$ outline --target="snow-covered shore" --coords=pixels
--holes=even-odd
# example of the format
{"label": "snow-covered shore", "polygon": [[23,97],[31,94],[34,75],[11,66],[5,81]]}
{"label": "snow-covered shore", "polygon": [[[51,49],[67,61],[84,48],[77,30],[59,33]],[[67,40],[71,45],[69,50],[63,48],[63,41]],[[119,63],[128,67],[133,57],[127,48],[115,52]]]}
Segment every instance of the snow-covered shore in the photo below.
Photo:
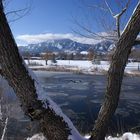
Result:
{"label": "snow-covered shore", "polygon": [[[81,61],[74,61],[70,62],[62,60],[57,63],[57,65],[49,62],[50,64],[47,66],[45,66],[45,62],[42,60],[38,62],[43,66],[38,66],[39,67],[37,68],[44,67],[49,67],[53,66],[55,67],[59,66],[57,67],[62,66],[67,67],[67,66],[71,68],[75,67],[81,69],[87,70],[87,71],[91,68],[95,68],[92,66],[97,66],[103,69],[104,71],[104,68],[107,68],[107,65],[109,68],[109,63],[105,62],[103,62],[99,65],[94,65],[90,62],[88,61],[82,62],[84,61],[79,62]],[[106,137],[106,139],[104,140],[140,140],[140,135],[131,133],[124,133],[122,136],[118,137],[114,137],[110,136]],[[133,71],[131,70],[136,70],[137,66],[137,64],[135,63],[131,64],[133,65],[128,64],[128,66],[126,68],[131,72]],[[28,138],[28,140],[43,140],[43,136],[41,135],[40,134],[41,138],[37,135],[32,138]],[[89,136],[84,137],[88,139]],[[33,67],[37,67],[37,66],[33,66]],[[42,63],[42,64],[40,63],[41,61]],[[32,59],[31,62],[33,61]],[[43,64],[44,62],[44,66]],[[106,67],[104,67],[105,65]]]}
{"label": "snow-covered shore", "polygon": [[140,140],[140,135],[138,134],[133,133],[129,132],[125,133],[121,136],[119,137],[114,137],[110,136],[105,139],[106,140]]}
{"label": "snow-covered shore", "polygon": [[[121,136],[117,137],[115,137],[109,136],[104,139],[106,140],[140,140],[140,135],[138,134],[133,133],[129,132],[125,133]],[[37,134],[32,137],[30,138],[27,138],[27,140],[48,140],[41,134]],[[86,135],[85,138],[88,139],[91,137],[88,135]]]}
{"label": "snow-covered shore", "polygon": [[[50,61],[49,60],[47,66],[45,60],[29,60],[30,64],[30,66],[28,66],[34,70],[43,70],[66,71],[73,71],[78,73],[93,74],[106,74],[107,70],[108,71],[110,64],[108,61],[100,61],[100,64],[92,64],[92,62],[91,61],[77,60],[57,60],[57,63],[53,63]],[[125,73],[131,75],[140,75],[140,63],[138,62],[130,62],[132,63],[128,63],[125,69]],[[26,64],[28,64],[28,62],[29,61],[25,60]]]}

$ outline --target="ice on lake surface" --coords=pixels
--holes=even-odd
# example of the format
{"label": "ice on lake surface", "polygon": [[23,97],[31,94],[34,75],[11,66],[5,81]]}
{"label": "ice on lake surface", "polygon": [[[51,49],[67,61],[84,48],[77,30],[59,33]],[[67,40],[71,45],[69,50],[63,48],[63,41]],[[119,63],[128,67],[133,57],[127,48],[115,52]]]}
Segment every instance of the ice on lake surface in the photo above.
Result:
{"label": "ice on lake surface", "polygon": [[[97,114],[101,105],[105,93],[106,81],[107,80],[106,76],[98,75],[89,75],[77,74],[61,72],[52,72],[40,71],[36,71],[35,73],[39,79],[43,87],[48,94],[62,109],[72,120],[77,127],[84,133],[89,132],[92,128],[91,123],[92,125],[97,116]],[[140,125],[140,91],[139,93],[140,89],[139,82],[140,84],[140,78],[138,77],[124,77],[121,93],[121,97],[117,111],[110,124],[111,130],[110,128],[110,133],[119,132],[121,133],[125,131],[129,131],[135,128],[139,129]]]}
{"label": "ice on lake surface", "polygon": [[[106,81],[107,80],[106,76],[98,75],[91,75],[77,74],[62,72],[53,72],[39,71],[35,71],[35,73],[41,83],[42,86],[46,92],[44,93],[50,96],[62,109],[65,114],[70,117],[73,122],[78,128],[81,132],[86,133],[90,131],[99,111],[105,93]],[[119,106],[116,112],[115,117],[113,117],[110,124],[109,133],[113,134],[114,133],[122,133],[125,131],[129,131],[133,128],[134,131],[139,131],[140,125],[140,94],[140,87],[139,85],[140,81],[140,77],[124,77],[121,95],[121,99],[119,103]],[[29,130],[30,124],[31,123],[28,118],[24,116],[24,114],[20,108],[20,104],[17,100],[12,90],[10,94],[6,88],[6,93],[8,105],[9,105],[10,113],[11,118],[8,123],[7,136],[13,137],[16,136],[18,140],[28,136],[32,136],[36,130]]]}

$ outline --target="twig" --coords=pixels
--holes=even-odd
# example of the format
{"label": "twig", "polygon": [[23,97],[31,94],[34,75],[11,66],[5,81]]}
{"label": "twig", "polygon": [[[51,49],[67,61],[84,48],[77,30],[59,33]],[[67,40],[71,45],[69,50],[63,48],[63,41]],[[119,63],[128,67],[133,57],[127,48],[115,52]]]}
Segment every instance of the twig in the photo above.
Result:
{"label": "twig", "polygon": [[3,128],[3,133],[1,139],[2,140],[4,140],[5,135],[7,127],[8,122],[8,118],[7,116],[5,123],[4,130]]}
{"label": "twig", "polygon": [[105,1],[105,3],[112,16],[114,17],[115,14],[113,12],[111,8],[107,2],[106,0]]}

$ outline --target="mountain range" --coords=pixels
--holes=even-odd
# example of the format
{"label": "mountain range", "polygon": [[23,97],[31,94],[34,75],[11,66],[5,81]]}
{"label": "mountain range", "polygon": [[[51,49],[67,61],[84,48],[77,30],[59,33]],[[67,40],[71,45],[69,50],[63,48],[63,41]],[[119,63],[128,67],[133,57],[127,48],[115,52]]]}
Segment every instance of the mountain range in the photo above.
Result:
{"label": "mountain range", "polygon": [[27,52],[34,55],[37,55],[41,53],[50,52],[60,52],[75,53],[79,53],[83,51],[88,51],[89,49],[93,49],[95,52],[104,54],[113,49],[115,45],[110,41],[106,40],[100,41],[99,43],[93,44],[85,44],[81,43],[68,39],[59,39],[55,40],[50,40],[43,42],[34,44],[30,44],[26,46],[19,46],[19,49],[21,53],[25,53]]}

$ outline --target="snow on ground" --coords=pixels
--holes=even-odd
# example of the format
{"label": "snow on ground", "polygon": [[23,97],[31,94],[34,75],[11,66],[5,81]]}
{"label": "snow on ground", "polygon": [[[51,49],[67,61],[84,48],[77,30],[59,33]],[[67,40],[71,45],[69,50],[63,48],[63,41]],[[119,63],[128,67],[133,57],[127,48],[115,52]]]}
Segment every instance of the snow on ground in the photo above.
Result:
{"label": "snow on ground", "polygon": [[110,136],[105,139],[106,140],[140,140],[140,135],[131,133],[129,132],[125,133],[121,136],[119,137],[112,137]]}
{"label": "snow on ground", "polygon": [[[126,132],[128,133],[124,133],[122,136],[118,137],[115,137],[109,136],[104,139],[107,140],[140,140],[140,135],[131,133],[132,132]],[[36,134],[30,138],[27,138],[27,140],[48,140],[42,135],[44,134]],[[91,137],[89,135],[85,135],[85,138],[88,139]]]}
{"label": "snow on ground", "polygon": [[[50,61],[48,61],[48,65],[47,66],[45,60],[30,60],[31,68],[48,68],[53,66],[54,67],[64,67],[65,69],[78,70],[83,72],[83,73],[100,72],[107,71],[109,69],[110,63],[107,61],[100,61],[100,64],[96,64],[94,63],[93,65],[91,61],[77,60],[57,60],[57,63],[53,63]],[[134,72],[139,71],[140,67],[140,63],[138,62],[130,62],[132,63],[128,63],[125,69],[125,72],[130,74],[134,74]],[[26,64],[28,64],[28,62],[29,61],[25,60]]]}
{"label": "snow on ground", "polygon": [[42,135],[44,134],[39,133],[41,134],[36,134],[30,138],[27,138],[27,140],[48,140]]}

